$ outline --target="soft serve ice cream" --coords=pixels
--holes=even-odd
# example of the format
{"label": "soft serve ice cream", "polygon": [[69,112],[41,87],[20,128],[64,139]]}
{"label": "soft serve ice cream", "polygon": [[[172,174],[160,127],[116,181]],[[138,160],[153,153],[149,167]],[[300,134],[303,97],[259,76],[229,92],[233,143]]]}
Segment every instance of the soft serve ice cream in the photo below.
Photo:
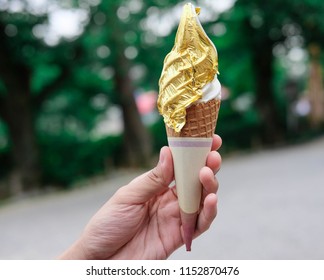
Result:
{"label": "soft serve ice cream", "polygon": [[160,113],[163,117],[166,125],[178,132],[182,129],[186,121],[186,109],[197,102],[205,102],[216,98],[220,99],[220,93],[221,87],[217,78],[218,70],[218,58],[216,48],[206,34],[200,23],[198,16],[200,9],[196,9],[190,4],[185,4],[176,36],[174,47],[164,60],[164,65],[159,83],[160,91],[158,101],[158,108]]}

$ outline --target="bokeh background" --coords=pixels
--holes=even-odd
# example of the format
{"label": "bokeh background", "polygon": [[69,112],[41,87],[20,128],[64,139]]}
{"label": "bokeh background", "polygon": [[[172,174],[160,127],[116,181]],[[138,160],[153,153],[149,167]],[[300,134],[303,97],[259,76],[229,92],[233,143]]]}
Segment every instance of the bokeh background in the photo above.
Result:
{"label": "bokeh background", "polygon": [[[1,258],[51,258],[71,242],[91,215],[116,188],[125,182],[117,178],[129,179],[153,165],[160,148],[167,143],[163,121],[156,109],[159,79],[165,55],[171,50],[184,2],[167,0],[120,0],[112,1],[90,0],[0,0],[0,236]],[[320,214],[324,214],[324,137],[324,86],[323,82],[324,6],[320,0],[219,0],[190,1],[201,8],[200,19],[206,32],[217,47],[219,58],[219,79],[222,85],[222,104],[216,131],[224,140],[220,151],[225,161],[220,173],[222,206],[219,222],[201,243],[208,244],[214,239],[215,246],[202,245],[189,258],[324,258],[324,231]],[[58,204],[60,200],[72,205],[70,209]],[[179,254],[174,257],[185,258],[189,256]],[[279,230],[270,234],[275,227]]]}

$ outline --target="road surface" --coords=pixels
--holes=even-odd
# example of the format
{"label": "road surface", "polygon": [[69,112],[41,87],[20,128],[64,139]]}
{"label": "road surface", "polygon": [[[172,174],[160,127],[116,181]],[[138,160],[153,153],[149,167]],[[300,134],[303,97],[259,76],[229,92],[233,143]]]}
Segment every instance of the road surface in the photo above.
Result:
{"label": "road surface", "polygon": [[[222,168],[218,176],[220,182],[218,212],[217,218],[208,232],[193,242],[192,251],[188,254],[182,246],[169,259],[324,259],[324,138],[319,138],[310,142],[293,146],[226,157],[223,161]],[[96,211],[114,192],[117,188],[136,176],[138,172],[129,171],[115,174],[104,182],[89,182],[90,186],[77,188],[70,191],[58,192],[35,197],[12,201],[0,206],[0,259],[51,259],[56,257],[76,239],[89,219]]]}

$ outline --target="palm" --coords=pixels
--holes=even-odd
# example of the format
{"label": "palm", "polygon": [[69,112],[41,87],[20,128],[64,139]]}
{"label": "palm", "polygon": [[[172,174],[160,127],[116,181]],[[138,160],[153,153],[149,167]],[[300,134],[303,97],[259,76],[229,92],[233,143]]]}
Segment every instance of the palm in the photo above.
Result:
{"label": "palm", "polygon": [[[131,259],[165,259],[177,248],[183,243],[180,228],[179,208],[177,198],[171,189],[167,189],[165,192],[153,198],[148,202],[137,204],[132,204],[124,203],[122,199],[117,199],[111,203],[107,203],[98,213],[93,219],[92,226],[87,229],[87,234],[91,236],[94,241],[87,243],[97,249],[95,258],[100,259]],[[105,220],[106,227],[102,226],[102,217],[107,217],[109,213],[115,213],[114,217]],[[99,235],[102,249],[98,253],[96,241]],[[96,221],[101,224],[100,228],[96,226]],[[97,231],[99,228],[104,230]],[[96,220],[96,216],[100,217]]]}
{"label": "palm", "polygon": [[[129,252],[136,252],[136,254],[132,253],[131,257],[135,259],[165,259],[178,247],[183,244],[180,228],[179,208],[177,198],[170,189],[143,205],[136,205],[136,211],[133,207],[131,215],[125,218],[124,224],[128,224],[132,219],[135,226],[128,233],[129,240],[126,246],[124,246],[111,258],[129,259],[130,257]],[[120,231],[124,233],[125,229],[121,228]]]}

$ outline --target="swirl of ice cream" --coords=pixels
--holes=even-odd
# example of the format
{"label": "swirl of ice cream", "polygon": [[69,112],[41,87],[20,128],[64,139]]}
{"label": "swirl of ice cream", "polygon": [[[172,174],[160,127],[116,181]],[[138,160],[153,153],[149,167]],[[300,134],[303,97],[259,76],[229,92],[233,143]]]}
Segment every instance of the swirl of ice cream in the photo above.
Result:
{"label": "swirl of ice cream", "polygon": [[164,118],[164,123],[177,132],[179,132],[185,124],[186,120],[186,108],[195,103],[202,102],[206,102],[214,98],[220,98],[220,84],[217,78],[218,70],[218,58],[216,48],[204,31],[198,18],[199,8],[194,8],[192,4],[188,3],[184,7],[177,32],[174,46],[169,54],[165,57],[162,73],[159,82],[160,91],[157,103],[158,109],[160,113]]}
{"label": "swirl of ice cream", "polygon": [[207,102],[212,99],[216,98],[221,99],[221,85],[218,79],[216,74],[214,80],[210,83],[206,84],[202,89],[202,98],[197,100],[197,103],[202,102]]}

